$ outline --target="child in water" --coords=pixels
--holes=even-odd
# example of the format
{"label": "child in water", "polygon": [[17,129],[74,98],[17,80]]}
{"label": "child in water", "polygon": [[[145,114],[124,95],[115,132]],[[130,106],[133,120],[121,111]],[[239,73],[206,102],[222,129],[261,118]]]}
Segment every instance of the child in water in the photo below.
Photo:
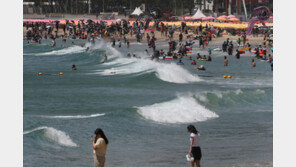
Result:
{"label": "child in water", "polygon": [[75,65],[74,63],[72,66],[72,70],[77,70],[76,66]]}
{"label": "child in water", "polygon": [[177,64],[184,64],[180,58],[179,61]]}
{"label": "child in water", "polygon": [[228,60],[226,56],[224,56],[224,66],[228,66]]}
{"label": "child in water", "polygon": [[256,67],[256,64],[253,58],[252,60],[252,67]]}

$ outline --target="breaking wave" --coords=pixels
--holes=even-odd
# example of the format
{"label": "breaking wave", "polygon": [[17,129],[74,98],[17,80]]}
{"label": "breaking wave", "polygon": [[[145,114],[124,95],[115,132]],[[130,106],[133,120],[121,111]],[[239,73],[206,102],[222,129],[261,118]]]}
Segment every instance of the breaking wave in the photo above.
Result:
{"label": "breaking wave", "polygon": [[210,119],[216,118],[220,117],[217,114],[201,105],[191,96],[178,96],[177,98],[170,101],[155,104],[141,107],[137,107],[138,111],[139,114],[145,118],[156,122],[165,123],[180,123],[199,122],[206,121]]}
{"label": "breaking wave", "polygon": [[44,137],[45,137],[50,141],[62,146],[71,147],[77,147],[78,145],[74,142],[72,140],[69,135],[64,132],[54,128],[50,127],[42,126],[43,127],[38,127],[34,129],[25,131],[23,133],[24,135],[38,131],[43,131],[44,133],[43,132]]}

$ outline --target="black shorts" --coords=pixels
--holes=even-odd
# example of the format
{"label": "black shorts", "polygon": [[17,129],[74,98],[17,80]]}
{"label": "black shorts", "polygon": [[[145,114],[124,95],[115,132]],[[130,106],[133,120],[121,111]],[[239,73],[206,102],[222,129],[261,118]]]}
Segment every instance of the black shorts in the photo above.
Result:
{"label": "black shorts", "polygon": [[192,147],[192,151],[191,152],[194,158],[194,161],[199,160],[200,160],[202,156],[201,149],[200,147]]}

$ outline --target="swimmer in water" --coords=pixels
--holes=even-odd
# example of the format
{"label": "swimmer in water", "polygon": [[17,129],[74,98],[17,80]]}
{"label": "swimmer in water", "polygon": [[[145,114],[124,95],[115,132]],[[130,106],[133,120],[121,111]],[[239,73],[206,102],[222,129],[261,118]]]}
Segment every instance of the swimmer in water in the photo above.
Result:
{"label": "swimmer in water", "polygon": [[183,64],[182,60],[180,58],[178,64]]}
{"label": "swimmer in water", "polygon": [[252,67],[256,67],[256,64],[253,58],[252,60]]}
{"label": "swimmer in water", "polygon": [[224,66],[228,66],[228,60],[226,56],[224,56]]}
{"label": "swimmer in water", "polygon": [[52,47],[55,47],[56,46],[56,42],[54,38],[52,41]]}
{"label": "swimmer in water", "polygon": [[147,49],[145,51],[149,56],[149,53]]}
{"label": "swimmer in water", "polygon": [[207,62],[208,61],[212,61],[211,54],[210,56],[209,54]]}
{"label": "swimmer in water", "polygon": [[202,58],[200,54],[198,53],[196,58],[199,59],[201,59]]}
{"label": "swimmer in water", "polygon": [[235,56],[236,56],[237,59],[240,59],[240,54],[241,54],[237,48],[236,52],[237,52]]}
{"label": "swimmer in water", "polygon": [[196,65],[196,61],[194,59],[191,64],[194,65]]}
{"label": "swimmer in water", "polygon": [[127,42],[127,48],[129,48],[130,43],[128,39]]}
{"label": "swimmer in water", "polygon": [[119,38],[118,42],[119,44],[119,49],[121,46],[121,40]]}
{"label": "swimmer in water", "polygon": [[77,70],[76,66],[75,65],[74,63],[72,66],[72,70]]}
{"label": "swimmer in water", "polygon": [[107,57],[106,53],[103,57],[103,61],[100,62],[103,63],[107,61]]}
{"label": "swimmer in water", "polygon": [[205,69],[206,68],[202,65],[201,65],[196,69],[199,70],[204,71]]}
{"label": "swimmer in water", "polygon": [[88,52],[89,48],[88,46],[85,51],[86,52]]}

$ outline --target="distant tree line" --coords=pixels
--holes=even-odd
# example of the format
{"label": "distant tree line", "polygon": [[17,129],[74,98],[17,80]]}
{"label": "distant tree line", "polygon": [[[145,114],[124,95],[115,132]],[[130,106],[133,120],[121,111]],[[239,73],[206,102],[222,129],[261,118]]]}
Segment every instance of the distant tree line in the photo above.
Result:
{"label": "distant tree line", "polygon": [[[194,8],[194,0],[90,0],[91,11],[89,12],[92,14],[98,14],[102,12],[118,12],[122,14],[125,13],[127,14],[143,3],[145,4],[146,10],[157,7],[164,11],[168,11],[171,10],[173,14],[178,14],[178,15],[186,13],[191,13]],[[81,14],[87,14],[89,11],[89,0],[24,0],[24,2],[34,2],[33,8],[41,8],[42,13],[58,13]],[[213,0],[196,0],[197,4],[202,4],[207,1],[211,2]]]}

